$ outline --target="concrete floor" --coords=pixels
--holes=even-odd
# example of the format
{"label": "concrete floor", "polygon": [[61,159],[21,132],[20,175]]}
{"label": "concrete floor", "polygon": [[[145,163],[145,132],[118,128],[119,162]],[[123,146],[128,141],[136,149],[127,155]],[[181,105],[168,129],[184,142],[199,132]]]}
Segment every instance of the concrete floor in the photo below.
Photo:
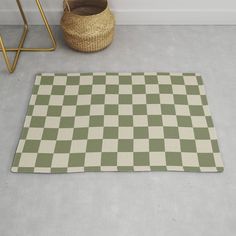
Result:
{"label": "concrete floor", "polygon": [[[85,54],[77,53],[68,49],[61,40],[61,34],[58,28],[54,28],[59,47],[55,53],[22,53],[19,64],[15,73],[10,76],[6,71],[2,56],[0,64],[0,236],[39,236],[52,235],[63,236],[68,235],[91,236],[95,235],[132,236],[154,235],[165,236],[174,235],[209,236],[236,235],[236,160],[235,156],[236,128],[236,27],[169,26],[151,27],[118,27],[115,41],[107,50],[93,54]],[[178,173],[168,172],[146,173],[98,173],[50,175],[16,174],[9,172],[22,126],[36,73],[47,72],[94,72],[98,71],[123,72],[138,71],[144,71],[197,72],[203,75],[213,118],[216,127],[225,166],[225,171],[221,174]],[[39,27],[32,27],[27,42],[31,41],[33,45],[48,45],[47,34]],[[0,27],[1,32],[10,47],[16,44],[16,32],[11,29]]]}

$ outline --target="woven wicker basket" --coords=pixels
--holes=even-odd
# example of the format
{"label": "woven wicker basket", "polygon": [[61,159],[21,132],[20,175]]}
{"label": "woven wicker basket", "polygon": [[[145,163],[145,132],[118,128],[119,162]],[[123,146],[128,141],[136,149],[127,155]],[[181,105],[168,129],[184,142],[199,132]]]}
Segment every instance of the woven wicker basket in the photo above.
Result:
{"label": "woven wicker basket", "polygon": [[107,0],[64,0],[64,14],[61,21],[61,28],[62,28],[65,40],[70,47],[76,50],[84,52],[93,52],[101,50],[107,47],[113,41],[115,24],[115,19],[108,6]]}

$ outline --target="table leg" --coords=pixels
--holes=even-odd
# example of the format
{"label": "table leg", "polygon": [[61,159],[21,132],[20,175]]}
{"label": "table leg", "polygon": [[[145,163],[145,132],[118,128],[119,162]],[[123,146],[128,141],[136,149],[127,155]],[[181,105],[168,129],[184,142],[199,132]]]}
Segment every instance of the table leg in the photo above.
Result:
{"label": "table leg", "polygon": [[24,30],[19,43],[18,48],[16,48],[16,52],[12,66],[9,59],[9,58],[7,54],[7,50],[4,44],[2,37],[0,35],[0,48],[3,54],[4,59],[6,63],[8,70],[11,73],[13,73],[16,67],[17,63],[19,59],[20,54],[22,50],[23,45],[27,35],[28,30],[28,26],[26,18],[21,5],[20,2],[20,0],[16,0],[18,6],[24,23]]}
{"label": "table leg", "polygon": [[[16,67],[20,54],[22,51],[27,52],[45,52],[54,51],[56,48],[56,41],[53,35],[52,31],[45,14],[41,5],[40,0],[35,0],[41,16],[45,25],[46,29],[49,34],[50,38],[52,42],[52,47],[48,48],[27,48],[23,47],[24,42],[26,38],[28,30],[28,23],[21,4],[20,0],[16,0],[19,9],[23,20],[24,22],[24,30],[19,44],[17,48],[6,48],[2,38],[0,35],[0,51],[2,51],[9,73],[13,73]],[[11,65],[8,57],[7,54],[8,50],[10,52],[16,52],[15,58],[13,64]]]}

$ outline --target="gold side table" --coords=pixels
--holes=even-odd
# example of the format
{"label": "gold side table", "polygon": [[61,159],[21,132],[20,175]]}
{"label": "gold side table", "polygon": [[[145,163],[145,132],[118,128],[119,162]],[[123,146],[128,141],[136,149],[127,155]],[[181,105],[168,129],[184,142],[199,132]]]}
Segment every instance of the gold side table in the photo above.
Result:
{"label": "gold side table", "polygon": [[[52,42],[52,47],[48,48],[27,48],[23,47],[28,31],[28,23],[21,4],[20,0],[16,0],[21,16],[23,20],[24,25],[24,29],[19,43],[17,48],[6,48],[2,38],[0,34],[0,51],[2,51],[3,56],[7,66],[8,72],[12,73],[15,71],[19,58],[21,52],[47,52],[54,51],[56,48],[56,41],[54,37],[51,29],[40,2],[40,0],[35,0],[36,3],[48,33]],[[12,65],[7,54],[7,52],[16,52]]]}

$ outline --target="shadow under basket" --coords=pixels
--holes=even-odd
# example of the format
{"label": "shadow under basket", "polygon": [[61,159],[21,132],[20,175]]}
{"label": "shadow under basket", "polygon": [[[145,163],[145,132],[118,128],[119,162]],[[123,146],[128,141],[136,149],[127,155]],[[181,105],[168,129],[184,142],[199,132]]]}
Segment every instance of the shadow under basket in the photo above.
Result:
{"label": "shadow under basket", "polygon": [[111,44],[113,40],[114,36],[115,26],[115,19],[109,8],[106,0],[64,0],[64,12],[63,16],[61,20],[61,27],[63,31],[64,38],[69,47],[76,50],[83,52],[94,52],[99,51],[105,48]]}

